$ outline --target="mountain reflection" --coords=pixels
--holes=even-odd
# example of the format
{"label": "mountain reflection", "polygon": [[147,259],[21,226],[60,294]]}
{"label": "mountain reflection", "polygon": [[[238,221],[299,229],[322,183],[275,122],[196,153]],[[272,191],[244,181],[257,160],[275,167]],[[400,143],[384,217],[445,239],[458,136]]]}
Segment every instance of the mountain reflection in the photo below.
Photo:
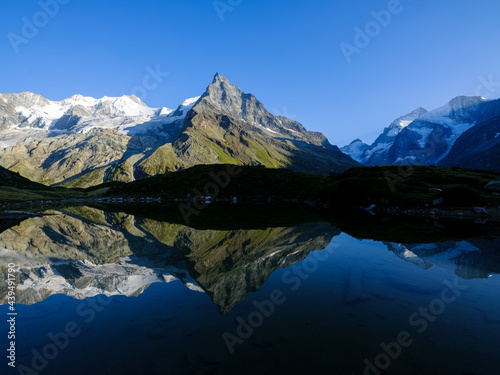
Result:
{"label": "mountain reflection", "polygon": [[451,270],[458,276],[464,279],[485,278],[489,277],[493,273],[500,273],[500,255],[497,250],[500,249],[500,239],[496,238],[490,239],[473,239],[465,241],[448,241],[437,243],[427,243],[413,244],[391,243],[385,242],[386,247],[403,260],[416,264],[422,268],[429,269],[435,265]]}
{"label": "mountain reflection", "polygon": [[[13,262],[20,267],[20,277],[18,282],[17,301],[21,304],[35,304],[54,294],[62,294],[81,299],[99,294],[137,296],[154,283],[180,280],[190,289],[207,293],[222,312],[228,312],[249,293],[258,290],[278,267],[288,267],[302,260],[312,251],[324,249],[340,231],[329,223],[300,224],[295,226],[260,229],[221,230],[200,230],[178,224],[167,223],[122,213],[108,212],[88,207],[68,207],[58,211],[49,211],[47,216],[30,218],[0,233],[1,271],[5,276],[8,262]],[[0,289],[0,304],[6,304],[6,279],[2,278]]]}
{"label": "mountain reflection", "polygon": [[[258,290],[278,268],[285,268],[303,260],[310,252],[324,249],[341,231],[330,223],[322,222],[255,229],[233,229],[229,230],[199,229],[136,216],[121,212],[112,212],[84,206],[48,211],[46,216],[29,218],[0,232],[0,270],[4,276],[0,281],[0,304],[7,303],[6,273],[8,263],[12,262],[19,266],[17,301],[21,304],[35,304],[54,294],[64,294],[78,299],[82,299],[100,294],[113,295],[138,296],[152,284],[179,280],[189,289],[206,293],[224,314],[228,312],[248,294]],[[500,246],[500,238],[408,244],[392,242],[384,242],[388,249],[402,259],[425,269],[438,266],[450,269],[462,278],[486,278],[492,273],[500,273],[500,258],[497,250]]]}

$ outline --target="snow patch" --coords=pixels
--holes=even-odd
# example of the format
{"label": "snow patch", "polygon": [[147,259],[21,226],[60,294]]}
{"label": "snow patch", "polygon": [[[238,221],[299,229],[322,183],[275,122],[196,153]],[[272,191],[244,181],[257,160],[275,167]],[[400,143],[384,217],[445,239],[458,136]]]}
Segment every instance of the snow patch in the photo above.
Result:
{"label": "snow patch", "polygon": [[194,106],[195,103],[199,100],[201,96],[196,96],[198,97],[195,97],[187,99],[182,103],[181,102],[181,106],[187,107],[188,106]]}
{"label": "snow patch", "polygon": [[404,128],[411,124],[414,120],[401,120],[400,123],[401,128]]}
{"label": "snow patch", "polygon": [[385,152],[389,150],[393,143],[379,143],[374,147],[368,150],[366,150],[364,157],[365,160],[367,160],[375,153]]}
{"label": "snow patch", "polygon": [[269,128],[265,127],[264,128],[264,129],[272,133],[279,134],[280,134],[280,133],[273,130]]}

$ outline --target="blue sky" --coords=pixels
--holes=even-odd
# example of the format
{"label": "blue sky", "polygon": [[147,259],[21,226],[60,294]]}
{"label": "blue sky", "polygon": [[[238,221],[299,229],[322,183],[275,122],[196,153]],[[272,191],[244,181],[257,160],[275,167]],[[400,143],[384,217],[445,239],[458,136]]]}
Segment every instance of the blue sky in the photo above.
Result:
{"label": "blue sky", "polygon": [[[267,0],[142,0],[59,0],[58,10],[53,7],[53,0],[30,1],[26,0],[10,1],[0,0],[0,92],[33,91],[55,101],[78,93],[95,97],[114,96],[145,92],[142,98],[149,106],[175,107],[186,98],[202,94],[216,72],[226,75],[231,82],[260,99],[271,112],[286,115],[304,124],[308,130],[322,131],[332,143],[342,146],[357,137],[371,142],[392,120],[420,106],[431,109],[441,106],[455,96],[480,94],[492,98],[500,98],[500,21],[500,2],[493,0],[476,2],[460,0],[427,1],[421,0],[360,1],[344,0],[329,1]],[[150,69],[162,72],[156,81],[147,80],[150,90],[138,91]],[[357,49],[347,59],[341,47],[347,45]],[[368,40],[356,39],[356,28],[368,34]],[[24,26],[26,21],[34,24],[36,31]]]}

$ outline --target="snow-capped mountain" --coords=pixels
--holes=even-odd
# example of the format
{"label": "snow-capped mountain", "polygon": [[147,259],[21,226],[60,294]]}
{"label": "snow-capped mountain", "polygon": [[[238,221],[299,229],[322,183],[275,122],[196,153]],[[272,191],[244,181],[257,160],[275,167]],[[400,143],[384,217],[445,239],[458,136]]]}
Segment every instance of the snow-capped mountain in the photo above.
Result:
{"label": "snow-capped mountain", "polygon": [[[86,117],[152,117],[156,114],[157,110],[149,107],[135,96],[111,97],[104,97],[100,99],[96,99],[79,95],[75,95],[71,97],[58,102],[48,101],[40,105],[20,106],[16,107],[17,111],[27,118],[26,122],[26,126],[30,126],[48,129],[54,124],[54,120],[59,120],[63,115]],[[19,95],[25,95],[28,93],[22,93]]]}
{"label": "snow-capped mountain", "polygon": [[127,181],[176,170],[199,164],[229,163],[291,169],[324,174],[342,171],[359,164],[329,143],[325,136],[320,133],[307,131],[301,124],[285,117],[272,115],[253,95],[245,93],[228,81],[226,77],[216,74],[213,81],[202,95],[185,100],[175,111],[166,107],[151,108],[134,96],[93,98],[76,95],[60,101],[51,101],[34,93],[0,94],[0,165],[35,181],[50,185],[62,183],[72,187],[86,187],[109,181]]}
{"label": "snow-capped mountain", "polygon": [[29,136],[40,138],[61,134],[86,133],[94,129],[111,129],[122,135],[151,134],[165,137],[174,136],[179,132],[179,122],[183,120],[186,114],[200,97],[187,99],[175,111],[166,107],[158,108],[150,108],[134,95],[118,97],[105,97],[98,99],[78,95],[59,101],[50,101],[37,94],[26,92],[17,94],[0,94],[0,101],[10,106],[8,113],[0,109],[0,115],[3,119],[0,134],[0,147],[14,146]]}
{"label": "snow-capped mountain", "polygon": [[415,120],[429,112],[425,109],[421,107],[405,115],[400,117],[392,122],[389,126],[385,128],[380,136],[376,139],[372,145],[368,145],[364,143],[359,139],[357,139],[347,146],[344,146],[341,150],[363,164],[376,165],[378,164],[376,160],[385,151],[392,146],[398,134]]}
{"label": "snow-capped mountain", "polygon": [[[453,99],[444,106],[428,112],[424,108],[420,108],[394,121],[390,126],[386,128],[372,145],[367,145],[360,141],[356,140],[341,150],[363,164],[369,166],[391,164],[441,165],[446,158],[448,166],[463,166],[459,163],[455,164],[447,158],[457,142],[465,133],[486,121],[489,121],[500,115],[500,100],[487,100],[481,97],[472,97],[460,96]],[[468,142],[463,139],[460,144]]]}
{"label": "snow-capped mountain", "polygon": [[361,163],[365,160],[364,154],[370,147],[371,146],[365,143],[361,140],[362,139],[357,138],[348,145],[342,147],[341,150],[343,152],[350,156],[355,160]]}

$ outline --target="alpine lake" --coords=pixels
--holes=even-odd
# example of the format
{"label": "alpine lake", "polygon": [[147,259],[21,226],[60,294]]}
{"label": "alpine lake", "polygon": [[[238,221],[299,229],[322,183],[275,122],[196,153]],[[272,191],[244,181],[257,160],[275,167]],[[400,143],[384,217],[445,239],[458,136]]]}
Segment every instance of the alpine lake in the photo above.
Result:
{"label": "alpine lake", "polygon": [[[125,206],[97,204],[49,208],[42,216],[2,223],[0,238],[0,305],[3,360],[1,374],[56,375],[263,374],[385,374],[474,375],[499,373],[500,333],[500,226],[486,222],[449,222],[430,219],[401,219],[364,214],[326,213],[290,207],[212,204],[186,224],[175,205],[146,204]],[[15,304],[9,304],[9,277],[15,279]],[[14,366],[7,357],[14,342]],[[15,338],[7,338],[14,325]]]}

